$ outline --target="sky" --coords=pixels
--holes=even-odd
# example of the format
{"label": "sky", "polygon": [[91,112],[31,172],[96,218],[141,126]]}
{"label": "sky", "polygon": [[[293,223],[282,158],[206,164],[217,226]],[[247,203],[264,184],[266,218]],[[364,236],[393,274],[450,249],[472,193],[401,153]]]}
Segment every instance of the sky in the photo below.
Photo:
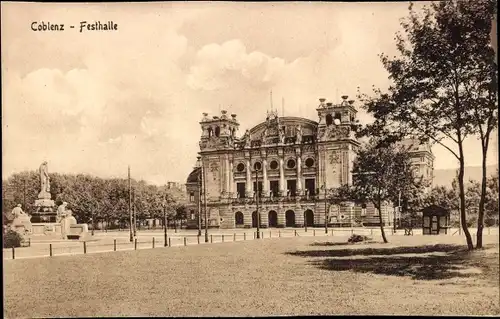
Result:
{"label": "sky", "polygon": [[[388,75],[380,62],[378,54],[396,55],[394,36],[400,28],[399,19],[407,15],[408,3],[248,3],[200,2],[79,4],[21,3],[2,3],[2,130],[3,178],[20,171],[37,169],[42,161],[48,161],[49,171],[63,173],[87,173],[103,177],[126,177],[129,164],[133,177],[160,185],[169,181],[184,182],[195,164],[201,132],[199,123],[203,112],[220,116],[220,109],[236,114],[241,125],[239,134],[263,121],[271,104],[270,93],[272,89],[273,107],[286,116],[298,116],[317,120],[318,99],[323,97],[334,103],[340,102],[342,94],[354,99],[358,88],[363,92],[370,93],[373,85],[383,89],[389,85]],[[434,146],[435,169],[459,167],[456,159],[442,147]],[[472,138],[466,141],[467,166],[480,166],[480,142]],[[105,23],[110,20],[117,24],[117,31],[79,31],[80,21]],[[64,31],[40,32],[30,30],[33,21],[66,25]],[[489,165],[498,163],[497,140],[496,135],[491,142]],[[371,118],[359,109],[358,117],[363,124]]]}

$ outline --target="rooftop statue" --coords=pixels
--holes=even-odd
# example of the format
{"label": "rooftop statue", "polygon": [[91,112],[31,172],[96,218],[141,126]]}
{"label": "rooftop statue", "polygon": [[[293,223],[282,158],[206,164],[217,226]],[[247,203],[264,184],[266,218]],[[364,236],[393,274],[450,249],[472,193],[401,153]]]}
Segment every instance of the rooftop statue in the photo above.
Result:
{"label": "rooftop statue", "polygon": [[40,182],[41,190],[38,197],[41,198],[46,198],[50,199],[50,179],[48,171],[47,161],[45,161],[40,165],[39,170]]}

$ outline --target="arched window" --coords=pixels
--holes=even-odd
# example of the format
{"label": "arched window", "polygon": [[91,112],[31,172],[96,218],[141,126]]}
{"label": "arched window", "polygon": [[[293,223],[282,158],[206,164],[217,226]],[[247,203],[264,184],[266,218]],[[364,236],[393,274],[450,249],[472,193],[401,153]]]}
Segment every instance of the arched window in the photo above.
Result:
{"label": "arched window", "polygon": [[220,128],[218,125],[215,129],[215,136],[218,137],[220,136]]}
{"label": "arched window", "polygon": [[304,221],[307,226],[312,227],[314,226],[314,212],[311,210],[309,209],[304,212]]}
{"label": "arched window", "polygon": [[278,168],[278,162],[274,160],[272,162],[271,160],[270,167],[273,171],[274,170]]}
{"label": "arched window", "polygon": [[314,159],[312,158],[307,158],[305,162],[306,167],[310,168],[313,167],[314,163]]}
{"label": "arched window", "polygon": [[254,170],[259,171],[262,169],[262,165],[261,162],[255,162],[254,165]]}
{"label": "arched window", "polygon": [[285,214],[285,226],[288,227],[295,227],[295,214],[293,210],[287,210]]}
{"label": "arched window", "polygon": [[278,227],[278,221],[277,212],[273,210],[270,210],[268,214],[268,223],[269,227]]}
{"label": "arched window", "polygon": [[244,223],[244,217],[243,213],[238,211],[238,212],[235,213],[235,225],[238,226],[242,226]]}
{"label": "arched window", "polygon": [[213,135],[213,131],[211,127],[210,127],[207,129],[208,133],[208,137],[212,137]]}
{"label": "arched window", "polygon": [[333,123],[333,118],[331,114],[327,114],[326,117],[326,125],[332,125]]}

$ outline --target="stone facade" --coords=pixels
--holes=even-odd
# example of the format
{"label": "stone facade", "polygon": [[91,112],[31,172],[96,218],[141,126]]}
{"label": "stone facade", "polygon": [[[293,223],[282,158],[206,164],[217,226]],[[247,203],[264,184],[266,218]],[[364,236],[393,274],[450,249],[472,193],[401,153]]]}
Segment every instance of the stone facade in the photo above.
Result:
{"label": "stone facade", "polygon": [[[242,227],[246,228],[257,227],[257,196],[260,216],[260,227],[283,227],[324,226],[326,218],[330,226],[346,226],[364,224],[379,224],[378,213],[370,203],[365,208],[348,202],[341,205],[330,205],[325,199],[325,190],[352,183],[352,166],[359,143],[352,128],[356,123],[356,109],[346,95],[340,104],[325,103],[325,99],[321,99],[317,109],[319,122],[297,117],[279,117],[277,112],[268,112],[266,120],[249,130],[240,138],[236,137],[239,123],[234,113],[229,118],[226,111],[222,111],[220,116],[209,118],[206,112],[200,123],[201,129],[199,160],[195,168],[188,177],[186,187],[188,198],[188,226],[196,228],[199,222],[198,212],[201,211],[201,223],[204,228],[205,218],[204,203],[206,194],[207,218],[209,227],[232,228]],[[392,221],[392,206],[386,205],[382,210],[383,224],[390,225]],[[204,178],[205,195],[202,187]]]}

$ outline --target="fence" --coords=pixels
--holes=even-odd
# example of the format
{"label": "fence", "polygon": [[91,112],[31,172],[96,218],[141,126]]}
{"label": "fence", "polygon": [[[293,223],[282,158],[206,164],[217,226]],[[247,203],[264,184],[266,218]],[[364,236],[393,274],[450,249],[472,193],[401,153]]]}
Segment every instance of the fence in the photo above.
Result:
{"label": "fence", "polygon": [[[5,249],[3,251],[3,259],[14,259],[48,257],[106,252],[151,249],[163,247],[176,247],[196,245],[243,241],[257,239],[257,232],[222,232],[212,231],[207,237],[207,242],[205,242],[205,235],[198,236],[193,234],[182,236],[176,235],[172,236],[168,236],[166,243],[163,236],[155,236],[139,238],[135,238],[132,242],[126,238],[113,238],[105,237],[100,240],[88,241],[78,241],[50,242],[46,243],[30,241],[28,247]],[[306,230],[302,228],[300,229],[266,229],[260,231],[260,239],[288,238],[295,237],[334,236],[343,236],[348,237],[353,234],[372,236],[380,235],[380,228],[329,228],[326,234],[324,228],[315,228]],[[386,235],[402,235],[405,233],[400,230],[393,234],[392,228],[385,229]],[[484,234],[498,234],[498,228],[493,229],[485,228]],[[421,231],[415,230],[415,235],[420,235]],[[454,235],[454,232],[448,232],[448,235]],[[476,233],[470,232],[474,236]]]}

